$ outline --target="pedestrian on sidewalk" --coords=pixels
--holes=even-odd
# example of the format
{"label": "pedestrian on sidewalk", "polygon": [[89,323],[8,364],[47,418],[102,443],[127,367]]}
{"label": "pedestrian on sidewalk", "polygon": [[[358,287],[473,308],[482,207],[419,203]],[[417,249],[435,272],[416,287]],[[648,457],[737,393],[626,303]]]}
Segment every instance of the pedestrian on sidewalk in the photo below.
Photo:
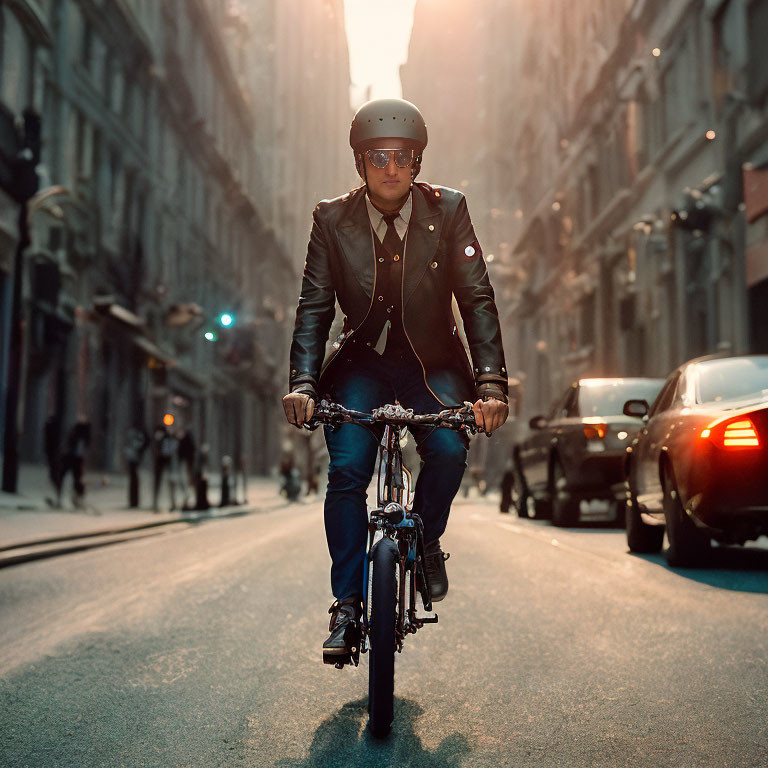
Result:
{"label": "pedestrian on sidewalk", "polygon": [[84,480],[85,454],[91,438],[91,426],[89,421],[79,419],[70,429],[67,436],[65,451],[61,460],[61,470],[58,476],[57,489],[57,507],[61,507],[61,499],[65,478],[68,473],[72,473],[72,501],[75,509],[84,509],[86,488]]}
{"label": "pedestrian on sidewalk", "polygon": [[232,458],[228,455],[223,455],[221,463],[220,496],[220,508],[232,505],[232,490],[231,486],[232,468]]}
{"label": "pedestrian on sidewalk", "polygon": [[124,448],[124,455],[128,464],[129,482],[128,507],[133,509],[140,507],[140,481],[138,469],[149,441],[146,431],[141,426],[134,426],[127,430]]}
{"label": "pedestrian on sidewalk", "polygon": [[195,492],[196,496],[195,505],[195,510],[208,510],[210,505],[207,495],[208,487],[208,483],[207,464],[209,452],[209,447],[208,443],[203,442],[200,447],[195,474]]}
{"label": "pedestrian on sidewalk", "polygon": [[178,446],[178,458],[181,465],[182,497],[182,509],[189,509],[194,507],[195,487],[195,468],[196,446],[191,431],[186,428],[181,428]]}
{"label": "pedestrian on sidewalk", "polygon": [[154,454],[153,510],[159,513],[159,497],[163,475],[167,472],[169,481],[170,509],[175,511],[175,488],[178,471],[178,439],[168,430],[164,424],[158,424],[153,433]]}
{"label": "pedestrian on sidewalk", "polygon": [[62,426],[60,414],[54,413],[47,417],[44,427],[44,446],[49,478],[54,491],[54,498],[46,498],[46,502],[51,506],[58,506],[61,466],[61,436]]}

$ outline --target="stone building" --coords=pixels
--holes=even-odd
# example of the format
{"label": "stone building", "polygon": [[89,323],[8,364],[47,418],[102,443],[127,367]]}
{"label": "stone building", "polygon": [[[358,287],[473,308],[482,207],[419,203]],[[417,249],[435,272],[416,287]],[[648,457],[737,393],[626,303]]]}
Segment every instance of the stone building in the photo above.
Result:
{"label": "stone building", "polygon": [[[768,128],[766,65],[758,46],[768,32],[768,3],[733,0],[729,2],[627,2],[572,5],[561,2],[536,4],[540,17],[523,63],[546,83],[555,83],[557,100],[548,86],[535,95],[515,144],[521,176],[518,190],[527,225],[515,248],[520,267],[513,321],[517,331],[516,364],[525,375],[527,415],[544,410],[555,392],[577,375],[663,375],[686,358],[717,351],[747,352],[765,349],[765,315],[761,303],[765,290],[765,173],[761,174]],[[755,191],[751,210],[745,205],[744,167],[750,163]],[[546,28],[544,18],[568,19],[568,24]],[[541,50],[562,52],[542,62]],[[542,45],[540,30],[551,32],[551,40]]]}
{"label": "stone building", "polygon": [[309,3],[304,0],[278,0],[275,5],[275,65],[274,102],[276,129],[273,176],[280,181],[275,188],[276,228],[281,234],[288,257],[296,267],[295,291],[288,312],[293,315],[298,297],[299,277],[303,270],[314,207],[322,199],[338,196],[359,185],[348,140],[351,121],[349,60],[344,25],[343,0],[321,0]]}
{"label": "stone building", "polygon": [[[576,4],[550,0],[533,3],[485,1],[479,14],[475,2],[418,0],[411,48],[414,63],[444,46],[451,56],[440,56],[439,71],[447,77],[425,79],[418,90],[416,69],[404,68],[404,89],[427,106],[453,98],[457,110],[470,110],[476,122],[474,137],[486,150],[470,172],[485,190],[475,206],[473,186],[466,193],[485,247],[500,309],[509,371],[519,380],[523,416],[543,412],[560,389],[579,375],[662,375],[687,358],[714,351],[765,351],[768,337],[765,312],[768,269],[768,173],[766,169],[768,66],[759,46],[768,36],[768,4],[762,0],[593,0]],[[459,131],[443,154],[468,156]],[[473,88],[451,74],[474,72]]]}
{"label": "stone building", "polygon": [[[287,3],[271,1],[243,16],[237,4],[206,0],[128,0],[120,3],[47,0],[0,4],[0,115],[5,130],[29,106],[42,116],[43,140],[39,194],[32,202],[32,243],[24,258],[24,343],[21,459],[43,460],[45,422],[57,421],[62,436],[77,419],[91,422],[93,436],[88,463],[92,468],[121,469],[124,434],[131,425],[151,429],[167,413],[209,446],[214,467],[224,453],[244,458],[250,471],[266,472],[275,460],[274,439],[285,376],[284,349],[289,327],[286,305],[294,301],[299,272],[295,233],[285,221],[287,203],[298,212],[293,196],[309,191],[286,148],[299,132],[304,136],[300,157],[307,165],[335,166],[326,140],[347,117],[332,115],[343,82],[345,46],[336,33],[333,99],[324,100],[318,84],[325,82],[321,43],[308,44],[322,19],[302,37],[291,36]],[[5,382],[17,205],[0,191],[0,311],[3,317],[2,374]],[[316,79],[311,109],[303,109],[298,98],[309,97],[308,72]],[[311,56],[299,73],[292,71],[298,51]],[[340,2],[317,3],[324,14],[339,13]],[[275,102],[289,94],[297,101],[288,111]],[[230,330],[220,325],[223,312],[236,318]],[[13,149],[4,129],[2,149]]]}

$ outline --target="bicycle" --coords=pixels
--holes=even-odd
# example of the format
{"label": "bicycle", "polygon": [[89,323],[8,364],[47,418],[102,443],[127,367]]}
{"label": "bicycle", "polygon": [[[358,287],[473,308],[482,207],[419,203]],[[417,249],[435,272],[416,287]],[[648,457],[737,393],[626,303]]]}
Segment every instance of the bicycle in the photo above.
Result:
{"label": "bicycle", "polygon": [[411,511],[411,474],[403,464],[399,432],[408,425],[443,427],[475,433],[483,430],[475,422],[471,403],[434,414],[416,414],[397,405],[386,405],[367,413],[347,409],[340,405],[322,400],[306,427],[313,430],[321,423],[334,427],[344,423],[352,423],[371,428],[382,423],[385,430],[379,444],[380,455],[377,488],[377,508],[370,513],[366,573],[363,586],[363,606],[360,643],[346,656],[324,656],[324,662],[342,668],[347,665],[359,666],[360,653],[370,652],[369,673],[369,729],[376,738],[387,737],[393,718],[395,653],[400,653],[407,634],[413,634],[426,624],[438,622],[438,616],[417,616],[416,591],[421,593],[424,611],[432,613],[430,589],[424,562],[423,523],[419,515]]}

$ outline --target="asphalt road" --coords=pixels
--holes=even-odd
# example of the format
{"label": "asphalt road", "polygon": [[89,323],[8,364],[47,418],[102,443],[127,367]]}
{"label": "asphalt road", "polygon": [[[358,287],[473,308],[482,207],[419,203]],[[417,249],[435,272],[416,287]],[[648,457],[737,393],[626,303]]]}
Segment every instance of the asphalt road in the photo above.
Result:
{"label": "asphalt road", "polygon": [[768,767],[768,547],[717,550],[711,570],[671,571],[660,556],[638,557],[627,553],[623,531],[594,525],[566,530],[498,514],[492,501],[457,501],[444,545],[449,552],[450,595],[438,608],[440,622],[409,638],[396,666],[396,717],[392,736],[384,743],[371,742],[366,731],[367,658],[358,669],[336,670],[321,663],[320,645],[327,634],[328,558],[319,503],[288,506],[243,517],[179,526],[134,541],[8,568],[0,572],[0,763],[4,766],[277,766],[281,768],[424,766],[428,768],[558,766]]}

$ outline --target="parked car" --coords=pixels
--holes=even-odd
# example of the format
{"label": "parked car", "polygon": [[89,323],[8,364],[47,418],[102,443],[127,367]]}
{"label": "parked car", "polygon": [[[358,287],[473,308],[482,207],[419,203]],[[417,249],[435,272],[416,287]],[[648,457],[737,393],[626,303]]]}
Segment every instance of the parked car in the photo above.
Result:
{"label": "parked car", "polygon": [[671,566],[690,566],[703,561],[713,538],[720,542],[742,544],[768,532],[768,354],[736,357],[702,358],[686,362],[670,374],[653,406],[636,398],[624,404],[624,414],[644,418],[645,423],[628,449],[626,467],[629,499],[626,508],[627,541],[631,552],[660,552],[666,527],[669,544],[667,559]]}
{"label": "parked car", "polygon": [[521,517],[529,516],[529,498],[538,517],[552,517],[554,525],[567,526],[578,523],[581,500],[604,499],[614,502],[618,519],[623,524],[624,518],[623,499],[615,501],[616,486],[623,487],[623,472],[625,449],[634,433],[642,426],[641,419],[621,413],[626,399],[654,400],[664,380],[648,378],[585,378],[574,382],[555,402],[546,416],[534,416],[529,423],[531,434],[513,448],[511,473],[507,479],[511,484],[511,503]]}

